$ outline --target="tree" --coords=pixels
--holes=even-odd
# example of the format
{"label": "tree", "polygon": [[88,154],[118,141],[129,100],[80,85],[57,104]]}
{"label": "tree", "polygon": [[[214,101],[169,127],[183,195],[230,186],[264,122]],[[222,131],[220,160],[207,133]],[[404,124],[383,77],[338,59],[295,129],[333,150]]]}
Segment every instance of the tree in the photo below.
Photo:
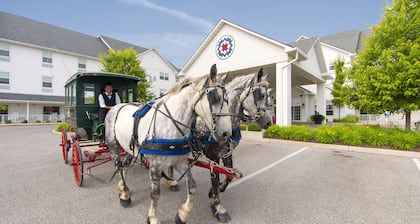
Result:
{"label": "tree", "polygon": [[405,115],[405,128],[410,130],[411,112],[419,109],[420,105],[420,4],[419,0],[395,0],[395,2],[385,7],[383,19],[373,30],[371,37],[366,40],[364,49],[352,63],[352,67],[349,73],[349,79],[352,84],[352,105],[367,112],[384,113],[385,111],[394,112],[403,112]]}
{"label": "tree", "polygon": [[339,108],[339,119],[341,119],[341,108],[346,104],[347,100],[347,89],[345,85],[346,77],[345,70],[346,72],[344,65],[345,63],[343,59],[338,59],[334,61],[335,74],[335,78],[333,83],[333,87],[332,94],[334,97],[332,101],[333,105]]}
{"label": "tree", "polygon": [[150,90],[151,84],[145,81],[146,80],[146,74],[143,68],[140,67],[140,62],[137,57],[137,53],[132,47],[127,49],[121,50],[114,51],[116,50],[110,49],[108,51],[108,55],[100,54],[99,56],[102,60],[103,71],[108,72],[118,73],[135,76],[140,78],[144,81],[139,81],[137,87],[137,101],[142,102],[147,102],[154,98],[154,94]]}

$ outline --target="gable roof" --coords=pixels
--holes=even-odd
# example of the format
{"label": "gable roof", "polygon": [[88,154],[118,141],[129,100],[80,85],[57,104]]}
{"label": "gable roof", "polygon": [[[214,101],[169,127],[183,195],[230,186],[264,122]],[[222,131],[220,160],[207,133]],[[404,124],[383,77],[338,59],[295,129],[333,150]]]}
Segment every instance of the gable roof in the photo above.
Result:
{"label": "gable roof", "polygon": [[107,37],[100,36],[96,37],[52,25],[0,11],[0,39],[6,40],[43,47],[45,48],[68,52],[76,54],[98,58],[100,54],[108,54],[108,46],[99,39],[104,37],[113,49],[123,49],[131,47],[140,52],[148,50],[145,48]]}
{"label": "gable roof", "polygon": [[247,29],[224,19],[221,19],[212,30],[209,34],[204,40],[196,51],[189,59],[182,69],[180,73],[183,73],[184,71],[189,69],[190,67],[199,56],[204,49],[206,48],[209,43],[223,26],[226,25],[230,26],[249,34],[257,37],[266,41],[282,47],[285,48],[285,52],[286,52],[290,53],[295,51],[296,49],[288,45],[272,39],[263,35]]}
{"label": "gable roof", "polygon": [[322,72],[326,72],[327,70],[324,57],[322,50],[320,46],[320,38],[318,37],[309,38],[304,36],[301,36],[294,42],[287,44],[289,45],[297,48],[303,52],[303,53],[308,54],[313,47],[317,58],[321,73]]}
{"label": "gable roof", "polygon": [[160,57],[163,62],[164,62],[172,69],[176,72],[178,73],[181,70],[178,68],[163,57],[156,49],[152,48],[153,49],[148,49],[144,51],[141,53],[138,54],[140,55],[144,55],[148,53],[153,51]]}
{"label": "gable roof", "polygon": [[325,43],[329,45],[333,46],[346,51],[350,53],[354,53],[358,52],[361,33],[361,31],[357,29],[353,29],[353,30],[346,31],[321,37],[321,42]]}
{"label": "gable roof", "polygon": [[102,41],[104,41],[104,44],[108,47],[109,47],[113,49],[119,49],[124,50],[122,49],[132,48],[137,51],[138,55],[139,54],[147,50],[147,48],[145,48],[138,46],[122,41],[118,40],[108,37],[101,35],[100,34],[99,39]]}

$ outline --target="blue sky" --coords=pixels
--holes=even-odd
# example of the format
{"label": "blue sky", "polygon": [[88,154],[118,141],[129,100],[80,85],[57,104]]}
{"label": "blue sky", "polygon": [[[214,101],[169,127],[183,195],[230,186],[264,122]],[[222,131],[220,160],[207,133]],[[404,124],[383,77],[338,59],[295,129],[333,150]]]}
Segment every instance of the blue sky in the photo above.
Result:
{"label": "blue sky", "polygon": [[383,12],[383,7],[391,0],[302,0],[298,1],[286,0],[224,0],[95,0],[1,0],[0,11],[6,12],[87,34],[94,36],[103,35],[121,40],[147,48],[155,48],[166,58],[178,68],[182,68],[220,19],[224,19],[283,43],[291,43],[301,35],[312,37],[328,35],[352,29],[366,29],[379,23]]}

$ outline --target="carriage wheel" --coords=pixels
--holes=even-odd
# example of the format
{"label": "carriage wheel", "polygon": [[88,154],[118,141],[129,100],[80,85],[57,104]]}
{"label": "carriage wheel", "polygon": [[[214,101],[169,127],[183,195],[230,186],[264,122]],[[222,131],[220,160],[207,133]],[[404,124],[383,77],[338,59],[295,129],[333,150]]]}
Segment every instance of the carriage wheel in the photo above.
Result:
{"label": "carriage wheel", "polygon": [[65,128],[63,126],[62,131],[62,141],[60,145],[62,149],[62,156],[65,164],[69,163],[68,162],[68,152],[70,148],[70,145],[67,138],[67,132]]}
{"label": "carriage wheel", "polygon": [[83,155],[81,151],[81,148],[78,141],[75,141],[73,144],[72,157],[72,164],[75,182],[77,186],[81,186],[83,181]]}

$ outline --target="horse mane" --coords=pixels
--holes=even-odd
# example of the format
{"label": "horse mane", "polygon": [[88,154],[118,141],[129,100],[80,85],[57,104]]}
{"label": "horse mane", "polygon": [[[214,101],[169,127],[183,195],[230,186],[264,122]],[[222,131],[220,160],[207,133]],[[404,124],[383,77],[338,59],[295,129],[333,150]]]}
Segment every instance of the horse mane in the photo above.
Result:
{"label": "horse mane", "polygon": [[[253,74],[244,75],[235,77],[234,79],[227,84],[228,88],[228,89],[232,89],[241,88],[248,84],[248,81],[255,77],[255,73],[251,73]],[[262,79],[260,83],[266,85],[267,87],[269,83],[264,79]],[[254,84],[256,84],[255,82]],[[256,80],[255,81],[256,83]]]}
{"label": "horse mane", "polygon": [[201,85],[202,86],[204,85],[204,81],[210,76],[208,75],[202,75],[204,76],[194,77],[187,77],[176,83],[168,90],[167,94],[170,95],[178,93],[185,87],[190,85],[197,86]]}

